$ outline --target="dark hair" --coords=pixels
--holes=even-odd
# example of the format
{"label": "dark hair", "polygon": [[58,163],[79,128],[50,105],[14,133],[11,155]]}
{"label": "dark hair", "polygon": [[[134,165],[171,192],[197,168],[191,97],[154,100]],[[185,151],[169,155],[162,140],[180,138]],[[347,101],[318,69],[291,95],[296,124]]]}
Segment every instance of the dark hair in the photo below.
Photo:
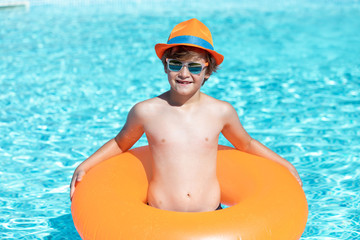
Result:
{"label": "dark hair", "polygon": [[[210,64],[205,68],[206,74],[210,75],[218,70],[219,65],[217,65],[215,59],[210,53],[205,50],[199,48],[188,46],[177,46],[168,49],[165,51],[161,59],[162,62],[165,68],[167,67],[166,64],[166,60],[167,58],[171,58],[176,59],[182,61],[187,60],[194,57],[199,57],[200,55],[199,51],[203,51],[205,54],[205,60]],[[208,79],[209,78],[205,78],[203,85]]]}

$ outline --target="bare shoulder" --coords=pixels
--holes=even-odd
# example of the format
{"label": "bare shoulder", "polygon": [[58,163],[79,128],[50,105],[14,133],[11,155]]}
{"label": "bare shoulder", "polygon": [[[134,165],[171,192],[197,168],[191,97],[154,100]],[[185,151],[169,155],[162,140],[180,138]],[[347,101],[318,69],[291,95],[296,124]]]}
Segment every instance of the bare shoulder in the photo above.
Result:
{"label": "bare shoulder", "polygon": [[233,106],[229,103],[225,101],[217,99],[205,94],[203,94],[204,104],[208,107],[206,108],[210,109],[218,114],[225,116],[229,114],[234,114],[234,111],[236,114],[236,111]]}
{"label": "bare shoulder", "polygon": [[148,116],[156,113],[159,112],[162,105],[162,100],[157,97],[155,97],[136,103],[131,110],[132,113],[139,117],[148,117]]}

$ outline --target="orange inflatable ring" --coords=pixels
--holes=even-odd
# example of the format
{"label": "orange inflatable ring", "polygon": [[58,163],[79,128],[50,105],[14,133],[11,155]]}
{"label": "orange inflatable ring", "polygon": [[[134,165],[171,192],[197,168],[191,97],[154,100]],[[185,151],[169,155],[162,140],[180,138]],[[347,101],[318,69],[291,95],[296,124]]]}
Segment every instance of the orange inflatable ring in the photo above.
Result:
{"label": "orange inflatable ring", "polygon": [[244,153],[228,147],[220,147],[218,153],[218,177],[221,189],[221,202],[231,207],[221,210],[208,212],[194,213],[176,212],[157,209],[146,205],[148,181],[151,177],[151,155],[148,147],[140,147],[129,151],[101,163],[89,171],[77,185],[73,198],[71,209],[74,223],[77,230],[83,239],[93,239],[160,240],[227,239],[232,240],[263,239],[286,240],[299,239],[303,232],[307,221],[308,209],[304,192],[296,180],[283,166],[266,159]]}

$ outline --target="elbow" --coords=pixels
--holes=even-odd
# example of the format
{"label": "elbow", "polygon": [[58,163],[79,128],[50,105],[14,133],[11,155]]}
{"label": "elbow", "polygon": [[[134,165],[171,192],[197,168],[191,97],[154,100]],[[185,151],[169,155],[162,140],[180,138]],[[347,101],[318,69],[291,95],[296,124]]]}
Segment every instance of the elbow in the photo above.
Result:
{"label": "elbow", "polygon": [[245,151],[248,152],[252,152],[251,149],[252,151],[253,146],[256,141],[255,139],[251,138],[250,138],[245,147]]}
{"label": "elbow", "polygon": [[237,149],[244,152],[249,152],[247,153],[251,152],[252,149],[254,144],[256,141],[256,140],[250,137],[251,138],[246,141],[247,142],[242,142],[244,143],[237,145],[239,146],[236,146]]}
{"label": "elbow", "polygon": [[113,140],[113,142],[114,140],[116,144],[121,152],[125,152],[127,150],[129,149],[126,149],[123,145],[122,147],[121,143],[117,138],[116,136]]}

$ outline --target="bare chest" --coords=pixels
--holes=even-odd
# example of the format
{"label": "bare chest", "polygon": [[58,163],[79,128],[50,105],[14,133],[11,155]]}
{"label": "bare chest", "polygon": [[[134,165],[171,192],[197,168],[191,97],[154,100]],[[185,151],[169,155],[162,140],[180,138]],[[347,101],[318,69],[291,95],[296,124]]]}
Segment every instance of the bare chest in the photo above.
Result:
{"label": "bare chest", "polygon": [[212,145],[218,141],[218,137],[222,129],[222,125],[220,120],[210,114],[200,114],[202,113],[189,114],[185,113],[181,114],[176,114],[169,112],[171,113],[164,113],[152,121],[148,121],[145,125],[145,130],[149,143],[154,145],[161,144],[179,144],[177,145],[185,144],[188,146],[192,146],[202,144],[208,144]]}

